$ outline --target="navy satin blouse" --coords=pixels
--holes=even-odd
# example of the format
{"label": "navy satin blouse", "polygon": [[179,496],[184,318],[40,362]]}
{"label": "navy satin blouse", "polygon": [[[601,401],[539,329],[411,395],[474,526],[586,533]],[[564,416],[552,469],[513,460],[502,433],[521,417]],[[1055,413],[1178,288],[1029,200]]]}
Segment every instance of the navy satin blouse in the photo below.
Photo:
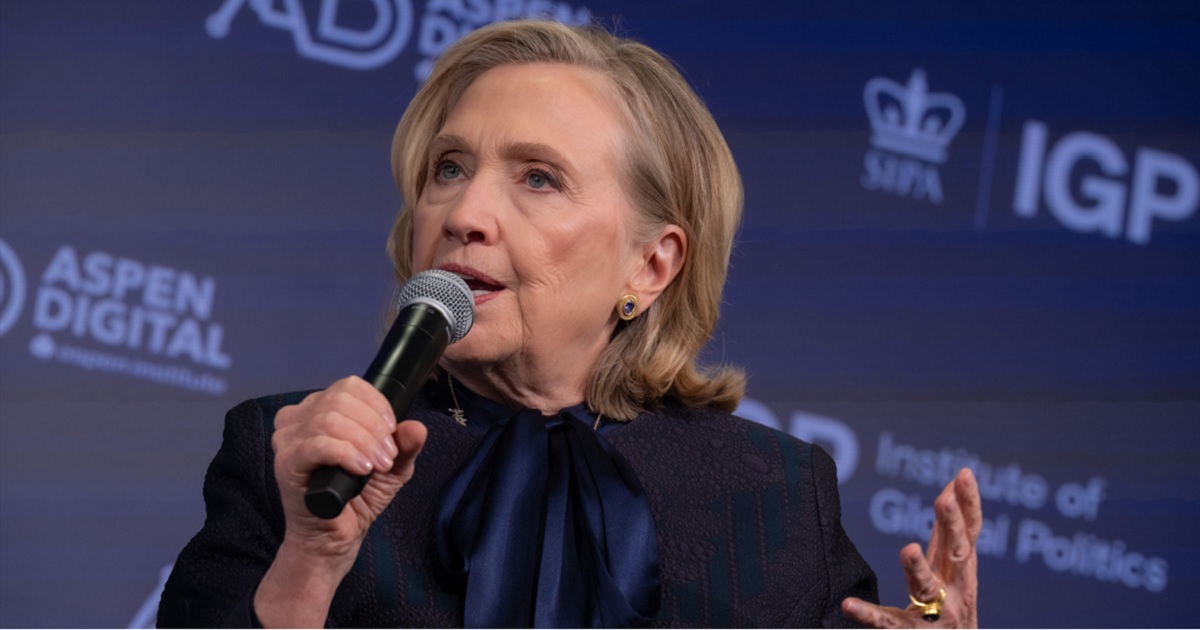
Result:
{"label": "navy satin blouse", "polygon": [[469,427],[485,435],[478,448],[447,484],[436,511],[437,554],[443,570],[465,593],[465,627],[632,627],[649,625],[661,603],[655,525],[641,483],[625,459],[603,436],[621,425],[609,421],[596,426],[597,418],[583,403],[546,417],[536,410],[512,411],[453,382],[453,393],[462,408]]}

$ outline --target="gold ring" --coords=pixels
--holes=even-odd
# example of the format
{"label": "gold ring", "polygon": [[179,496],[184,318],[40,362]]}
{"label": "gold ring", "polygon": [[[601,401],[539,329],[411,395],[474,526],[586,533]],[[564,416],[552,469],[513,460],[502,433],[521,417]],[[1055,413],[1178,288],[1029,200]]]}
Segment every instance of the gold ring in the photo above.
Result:
{"label": "gold ring", "polygon": [[945,588],[939,588],[937,600],[931,603],[927,603],[917,600],[910,592],[909,596],[911,603],[920,610],[923,619],[928,622],[935,622],[939,619],[946,596]]}

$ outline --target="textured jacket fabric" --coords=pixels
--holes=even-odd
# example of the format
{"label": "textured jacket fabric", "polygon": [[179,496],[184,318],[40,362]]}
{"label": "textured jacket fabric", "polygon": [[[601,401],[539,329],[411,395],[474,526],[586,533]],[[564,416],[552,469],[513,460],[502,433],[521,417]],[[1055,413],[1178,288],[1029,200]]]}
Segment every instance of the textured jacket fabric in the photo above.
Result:
{"label": "textured jacket fabric", "polygon": [[[788,435],[717,410],[689,408],[670,402],[605,435],[638,473],[654,517],[662,583],[662,605],[654,627],[808,627],[853,625],[841,613],[840,602],[847,595],[877,601],[875,576],[842,530],[834,461],[819,448]],[[301,401],[304,392],[250,400],[228,412],[222,445],[207,473],[204,488],[207,516],[204,526],[182,551],[163,592],[158,619],[159,627],[252,627],[252,597],[284,537],[284,518],[275,479],[270,439],[277,409]],[[426,424],[429,434],[412,478],[369,530],[353,568],[340,585],[330,609],[327,627],[462,627],[463,599],[438,574],[433,541],[433,514],[443,485],[472,453],[482,436],[450,419],[432,387],[426,387],[407,415]]]}

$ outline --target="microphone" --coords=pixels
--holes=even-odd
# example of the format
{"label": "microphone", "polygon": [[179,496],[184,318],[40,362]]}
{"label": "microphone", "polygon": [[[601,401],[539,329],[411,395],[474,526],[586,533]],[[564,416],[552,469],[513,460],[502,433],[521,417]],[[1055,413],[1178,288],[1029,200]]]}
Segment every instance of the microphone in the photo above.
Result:
{"label": "microphone", "polygon": [[[473,324],[473,294],[464,281],[452,273],[434,269],[416,274],[404,285],[398,298],[398,314],[377,355],[366,371],[363,378],[389,399],[397,422],[405,417],[420,387],[429,376],[446,347],[465,336]],[[313,473],[305,494],[305,505],[312,514],[323,519],[336,519],[347,503],[362,491],[370,477],[354,475],[337,466],[322,466]]]}

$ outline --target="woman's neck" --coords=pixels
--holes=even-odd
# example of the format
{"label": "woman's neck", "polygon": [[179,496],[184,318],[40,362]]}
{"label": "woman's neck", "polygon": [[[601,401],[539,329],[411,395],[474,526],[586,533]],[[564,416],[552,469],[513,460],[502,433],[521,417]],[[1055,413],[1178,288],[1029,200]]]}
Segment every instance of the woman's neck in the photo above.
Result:
{"label": "woman's neck", "polygon": [[553,415],[563,409],[583,402],[585,397],[586,378],[567,378],[561,373],[555,377],[535,378],[526,371],[509,367],[472,365],[462,366],[443,360],[443,369],[454,379],[477,394],[515,410],[524,409],[536,409],[546,415]]}

